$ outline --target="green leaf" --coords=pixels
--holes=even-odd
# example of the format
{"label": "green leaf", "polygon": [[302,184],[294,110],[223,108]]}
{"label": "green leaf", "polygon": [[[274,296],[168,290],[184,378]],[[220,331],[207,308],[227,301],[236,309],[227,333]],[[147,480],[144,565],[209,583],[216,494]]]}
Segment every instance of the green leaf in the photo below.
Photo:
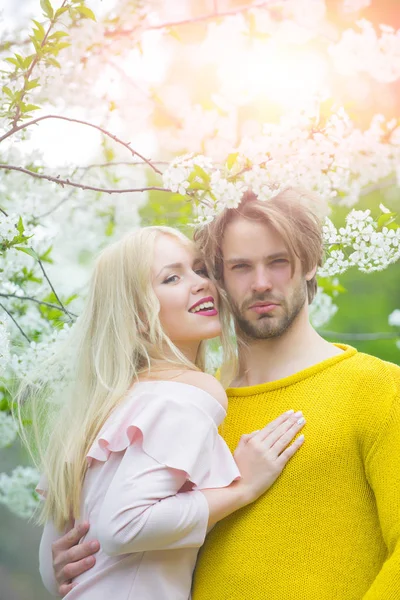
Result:
{"label": "green leaf", "polygon": [[40,86],[39,79],[40,78],[36,78],[36,79],[29,81],[26,82],[25,87],[25,88],[27,91],[35,88],[39,86]]}
{"label": "green leaf", "polygon": [[39,41],[33,36],[29,36],[34,46],[35,50],[38,56],[40,54],[41,50],[41,45]]}
{"label": "green leaf", "polygon": [[203,168],[202,168],[198,165],[195,164],[193,168],[193,170],[196,176],[200,177],[205,182],[209,182],[210,180],[210,176],[205,172]]}
{"label": "green leaf", "polygon": [[50,0],[40,0],[40,5],[45,15],[50,19],[52,19],[54,15],[54,11],[51,5]]}
{"label": "green leaf", "polygon": [[14,96],[14,94],[11,90],[11,89],[6,86],[3,86],[2,90],[5,94],[11,98],[15,97]]}
{"label": "green leaf", "polygon": [[40,260],[43,262],[46,262],[52,264],[53,262],[53,261],[50,256],[51,252],[52,252],[53,246],[51,246],[40,256]]}
{"label": "green leaf", "polygon": [[35,260],[39,260],[39,256],[37,254],[32,248],[28,248],[17,246],[15,246],[15,249],[25,253],[29,255],[35,259]]}
{"label": "green leaf", "polygon": [[45,30],[41,23],[33,19],[33,21],[35,24],[38,30],[42,36],[42,40],[44,38],[45,34]]}
{"label": "green leaf", "polygon": [[8,57],[4,59],[6,60],[6,61],[10,63],[16,65],[14,66],[19,67],[19,63],[18,63],[17,59],[10,57]]}
{"label": "green leaf", "polygon": [[63,37],[69,37],[69,35],[67,32],[61,31],[56,31],[56,32],[50,35],[47,39],[50,40],[58,40]]}
{"label": "green leaf", "polygon": [[71,43],[69,42],[61,42],[57,44],[54,49],[56,50],[56,54],[63,49],[71,46]]}
{"label": "green leaf", "polygon": [[110,220],[107,224],[105,231],[105,235],[108,237],[110,237],[113,233],[115,228],[115,224],[114,220]]}
{"label": "green leaf", "polygon": [[177,40],[177,41],[182,42],[182,39],[175,28],[170,27],[167,31],[169,35]]}
{"label": "green leaf", "polygon": [[85,6],[79,6],[75,8],[80,14],[83,18],[88,18],[94,20],[92,21],[96,21],[96,19],[95,15],[92,10]]}
{"label": "green leaf", "polygon": [[25,59],[20,55],[16,53],[15,52],[15,56],[18,62],[19,66],[23,69],[25,68],[24,65],[24,61]]}
{"label": "green leaf", "polygon": [[23,224],[22,217],[20,216],[18,221],[17,228],[17,229],[21,236],[22,235],[24,234],[25,228]]}
{"label": "green leaf", "polygon": [[104,151],[105,158],[107,162],[111,162],[113,161],[115,157],[115,153],[112,148],[108,147],[106,147],[105,146]]}
{"label": "green leaf", "polygon": [[396,230],[400,228],[400,226],[399,224],[395,222],[392,222],[386,225],[387,229],[391,229]]}
{"label": "green leaf", "polygon": [[228,155],[226,165],[227,163],[227,167],[230,171],[235,164],[237,160],[239,154],[237,151],[236,153],[232,153]]}
{"label": "green leaf", "polygon": [[378,229],[379,229],[393,221],[396,216],[396,213],[390,212],[388,213],[384,213],[379,216],[377,223]]}
{"label": "green leaf", "polygon": [[23,62],[23,67],[26,71],[30,67],[35,57],[35,55],[31,55],[27,57],[26,57]]}
{"label": "green leaf", "polygon": [[50,64],[58,68],[61,68],[61,66],[59,62],[54,58],[52,57],[48,57],[46,60],[47,64]]}
{"label": "green leaf", "polygon": [[24,112],[29,112],[40,109],[42,107],[32,104],[25,104],[24,107]]}
{"label": "green leaf", "polygon": [[57,19],[63,14],[70,9],[69,8],[68,6],[67,6],[65,6],[58,9],[57,10],[55,14],[55,19]]}
{"label": "green leaf", "polygon": [[188,189],[189,190],[207,190],[208,188],[207,184],[206,184],[203,182],[192,181],[189,186]]}

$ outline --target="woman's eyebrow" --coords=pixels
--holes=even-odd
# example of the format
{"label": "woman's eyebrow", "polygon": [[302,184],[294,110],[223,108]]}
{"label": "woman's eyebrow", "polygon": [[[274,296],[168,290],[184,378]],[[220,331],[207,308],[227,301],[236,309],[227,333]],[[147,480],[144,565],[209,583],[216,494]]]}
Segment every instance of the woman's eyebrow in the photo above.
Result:
{"label": "woman's eyebrow", "polygon": [[182,268],[183,266],[183,264],[179,262],[175,263],[173,263],[166,265],[164,265],[160,271],[156,276],[157,277],[161,274],[163,270],[167,269],[171,269]]}

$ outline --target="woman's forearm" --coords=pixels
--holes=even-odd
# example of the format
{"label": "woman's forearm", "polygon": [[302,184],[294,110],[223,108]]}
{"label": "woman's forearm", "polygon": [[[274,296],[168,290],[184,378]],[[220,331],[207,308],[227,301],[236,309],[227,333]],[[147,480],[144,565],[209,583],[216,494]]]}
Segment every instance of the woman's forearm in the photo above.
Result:
{"label": "woman's forearm", "polygon": [[222,488],[200,490],[204,495],[208,503],[209,509],[208,529],[212,528],[216,523],[234,512],[250,503],[252,500],[249,494],[245,490],[240,481],[236,481],[226,487]]}

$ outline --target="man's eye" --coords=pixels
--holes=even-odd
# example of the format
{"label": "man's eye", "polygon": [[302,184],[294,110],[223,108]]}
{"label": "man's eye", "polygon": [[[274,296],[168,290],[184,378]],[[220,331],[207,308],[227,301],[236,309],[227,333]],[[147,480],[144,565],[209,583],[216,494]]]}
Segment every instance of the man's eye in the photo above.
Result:
{"label": "man's eye", "polygon": [[283,265],[288,264],[288,260],[286,259],[277,259],[273,261],[272,264],[281,265]]}
{"label": "man's eye", "polygon": [[178,276],[177,275],[173,275],[171,276],[170,276],[163,281],[164,284],[172,283],[177,281],[178,280]]}
{"label": "man's eye", "polygon": [[249,265],[245,263],[240,263],[232,266],[232,270],[236,270],[243,269],[249,267]]}

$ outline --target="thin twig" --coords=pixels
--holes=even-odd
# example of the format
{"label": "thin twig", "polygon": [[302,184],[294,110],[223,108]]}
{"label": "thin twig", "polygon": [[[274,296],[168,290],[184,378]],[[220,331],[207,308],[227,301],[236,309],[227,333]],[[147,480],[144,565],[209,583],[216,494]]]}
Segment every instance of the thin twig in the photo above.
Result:
{"label": "thin twig", "polygon": [[170,189],[154,186],[139,188],[113,189],[102,188],[81,184],[71,181],[68,179],[62,179],[58,176],[56,177],[43,174],[39,174],[24,168],[15,166],[15,165],[0,164],[0,169],[18,171],[39,179],[44,179],[63,186],[69,186],[85,190],[89,190],[111,194],[115,194],[150,191],[153,190],[157,191],[170,192]]}
{"label": "thin twig", "polygon": [[360,196],[364,196],[379,190],[394,186],[396,183],[396,177],[394,176],[387,179],[387,180],[366,186],[361,192]]}
{"label": "thin twig", "polygon": [[[47,307],[56,309],[61,311],[64,312],[63,308],[62,307],[55,304],[49,303],[50,302],[41,301],[35,298],[27,296],[19,296],[15,294],[6,294],[0,293],[0,297],[2,297],[10,299],[10,298],[19,300],[24,301],[30,301]],[[72,315],[74,318],[78,318],[76,314],[69,312],[68,316]]]}
{"label": "thin twig", "polygon": [[75,191],[74,187],[66,196],[57,203],[54,207],[39,215],[34,215],[32,218],[37,221],[38,221],[50,215],[56,211],[56,210],[70,199],[75,192]]}
{"label": "thin twig", "polygon": [[[94,168],[106,168],[116,166],[148,166],[141,161],[131,161],[133,162],[125,161],[115,161],[117,162],[96,163],[88,165],[81,167],[77,167],[77,170],[88,170]],[[156,165],[160,165],[164,166],[169,165],[169,161],[163,161],[152,161],[152,164]]]}
{"label": "thin twig", "polygon": [[[143,31],[167,29],[188,25],[195,23],[206,22],[218,18],[233,16],[245,13],[251,10],[265,8],[270,5],[278,4],[282,4],[282,0],[279,2],[276,0],[264,0],[264,1],[242,6],[222,12],[214,12],[204,15],[198,17],[190,18],[178,21],[163,23],[156,25],[149,25],[144,28]],[[106,30],[104,34],[106,37],[127,36],[133,34],[136,29],[127,29],[125,30]]]}
{"label": "thin twig", "polygon": [[322,330],[318,330],[321,335],[328,337],[345,340],[356,340],[363,341],[385,339],[393,339],[400,338],[400,333],[383,332],[379,333],[346,333]]}
{"label": "thin twig", "polygon": [[25,339],[30,343],[31,341],[29,338],[22,329],[11,313],[10,313],[4,305],[0,303],[0,307],[5,311],[17,327]]}
{"label": "thin twig", "polygon": [[17,132],[46,119],[57,119],[80,124],[93,128],[99,131],[116,142],[129,150],[133,156],[136,156],[141,159],[158,174],[162,175],[162,172],[154,166],[150,160],[146,158],[136,151],[131,148],[129,142],[124,142],[116,136],[99,126],[82,120],[56,115],[46,115],[34,119],[18,126],[15,126],[0,138],[0,143]]}
{"label": "thin twig", "polygon": [[[26,73],[24,76],[24,84],[22,89],[20,92],[19,103],[17,106],[16,112],[13,121],[13,129],[17,127],[17,123],[21,116],[21,111],[20,106],[26,95],[28,90],[26,88],[27,83],[28,83],[34,69],[40,60],[43,55],[39,54],[37,50],[36,55]],[[40,48],[44,47],[46,43],[50,33],[56,21],[56,15],[50,21],[48,28],[40,44]],[[68,0],[64,0],[62,3],[60,8],[64,7],[67,1]]]}
{"label": "thin twig", "polygon": [[73,319],[71,315],[68,310],[67,310],[58,296],[46,272],[40,259],[38,259],[38,262],[43,274],[49,285],[55,297],[63,311],[70,318],[71,322]]}

